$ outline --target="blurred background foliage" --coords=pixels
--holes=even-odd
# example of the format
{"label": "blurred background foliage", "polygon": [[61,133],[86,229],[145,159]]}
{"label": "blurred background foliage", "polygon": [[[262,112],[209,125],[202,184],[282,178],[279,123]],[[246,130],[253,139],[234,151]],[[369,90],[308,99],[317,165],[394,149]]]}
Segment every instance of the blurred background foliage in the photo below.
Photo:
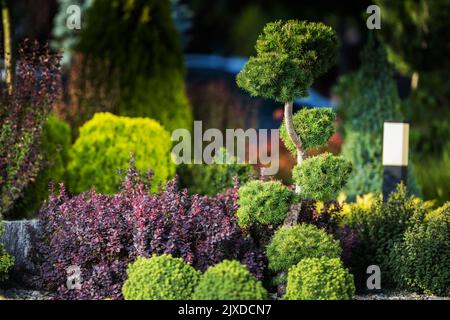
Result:
{"label": "blurred background foliage", "polygon": [[[178,127],[190,128],[193,120],[203,120],[205,128],[278,128],[282,115],[281,105],[267,100],[251,98],[236,87],[234,74],[190,68],[184,57],[189,54],[204,54],[208,57],[247,57],[255,54],[254,44],[265,23],[278,19],[294,19],[325,22],[336,30],[339,40],[339,51],[336,65],[314,83],[313,89],[333,102],[340,102],[338,124],[340,133],[331,138],[325,149],[336,154],[342,152],[346,158],[353,160],[355,173],[346,191],[350,197],[371,191],[380,191],[380,169],[381,121],[390,116],[411,122],[411,152],[417,188],[427,198],[442,203],[449,199],[450,191],[450,140],[450,80],[448,76],[450,69],[448,32],[450,28],[450,2],[442,0],[364,0],[345,3],[316,0],[291,1],[249,0],[48,0],[6,0],[12,13],[13,49],[25,38],[50,41],[54,49],[64,48],[64,93],[55,110],[58,117],[68,122],[71,128],[71,143],[78,137],[80,127],[97,112],[111,112],[118,115],[149,117],[159,121],[169,132]],[[68,30],[66,26],[67,8],[71,4],[79,4],[82,10],[82,30]],[[366,26],[366,8],[374,2],[381,7],[381,30],[368,30]],[[286,178],[294,161],[281,144],[280,177]],[[361,62],[360,56],[370,34],[380,42]],[[197,178],[199,191],[210,182]],[[186,179],[194,180],[192,171],[187,173]]]}

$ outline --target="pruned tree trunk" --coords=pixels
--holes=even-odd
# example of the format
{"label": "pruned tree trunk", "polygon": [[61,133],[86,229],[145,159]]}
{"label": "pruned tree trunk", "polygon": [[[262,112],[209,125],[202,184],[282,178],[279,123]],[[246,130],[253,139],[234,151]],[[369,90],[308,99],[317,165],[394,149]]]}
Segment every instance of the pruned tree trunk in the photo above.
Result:
{"label": "pruned tree trunk", "polygon": [[6,85],[8,94],[11,95],[12,93],[12,71],[11,54],[12,52],[11,47],[10,24],[9,11],[5,0],[2,0],[1,4],[2,6],[2,21],[3,27],[4,59],[5,67]]}
{"label": "pruned tree trunk", "polygon": [[[286,130],[291,141],[292,141],[296,148],[297,152],[297,165],[301,165],[304,159],[305,155],[301,139],[297,134],[295,131],[293,123],[293,102],[291,101],[285,103],[284,117]],[[300,190],[299,186],[296,186],[296,191],[298,194]]]}

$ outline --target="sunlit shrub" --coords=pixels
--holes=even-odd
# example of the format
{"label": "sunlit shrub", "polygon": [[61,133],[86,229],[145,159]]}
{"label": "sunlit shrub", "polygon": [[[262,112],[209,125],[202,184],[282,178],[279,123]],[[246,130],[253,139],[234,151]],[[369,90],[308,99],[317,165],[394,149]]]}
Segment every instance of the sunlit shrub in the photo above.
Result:
{"label": "sunlit shrub", "polygon": [[71,151],[71,159],[68,166],[69,185],[72,192],[83,192],[94,186],[98,192],[111,194],[117,191],[119,186],[118,168],[123,171],[127,168],[130,152],[134,154],[137,168],[142,171],[152,170],[154,177],[152,189],[156,190],[158,184],[171,178],[175,171],[175,166],[171,159],[171,142],[169,133],[156,121],[148,118],[135,118],[121,117],[108,113],[98,113],[80,128],[80,134]]}

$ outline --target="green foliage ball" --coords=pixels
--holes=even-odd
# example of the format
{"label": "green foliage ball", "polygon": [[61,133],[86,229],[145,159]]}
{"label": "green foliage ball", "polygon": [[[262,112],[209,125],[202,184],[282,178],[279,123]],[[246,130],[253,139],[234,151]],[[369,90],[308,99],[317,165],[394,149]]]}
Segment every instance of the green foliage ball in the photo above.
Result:
{"label": "green foliage ball", "polygon": [[[293,121],[294,129],[301,139],[304,150],[325,146],[334,133],[334,128],[335,112],[330,108],[318,108],[312,109],[304,108],[293,114]],[[295,146],[289,138],[284,121],[280,128],[280,137],[288,150],[295,155],[297,150]]]}
{"label": "green foliage ball", "polygon": [[401,287],[414,290],[424,291],[424,293],[445,296],[450,296],[450,202],[447,202],[444,206],[428,215],[423,223],[418,223],[409,228],[405,233],[401,242],[396,243],[390,255],[389,262],[394,274],[396,275],[395,280]]}
{"label": "green foliage ball", "polygon": [[201,273],[179,258],[173,258],[171,255],[165,254],[158,256],[155,255],[149,258],[138,257],[136,261],[132,263],[128,266],[127,273],[128,277],[124,284],[122,289],[123,295],[126,300],[190,300],[194,290],[200,278]]}
{"label": "green foliage ball", "polygon": [[299,165],[293,168],[293,178],[295,182],[300,188],[302,198],[321,200],[323,201],[335,199],[340,191],[345,185],[352,171],[352,164],[340,156],[336,156],[330,153],[324,153],[316,156],[308,158]]}
{"label": "green foliage ball", "polygon": [[[7,280],[9,270],[13,267],[14,263],[14,257],[13,257],[7,253],[3,246],[1,242],[0,243],[0,283],[3,281]],[[0,219],[0,238],[1,238],[3,231],[3,223]]]}
{"label": "green foliage ball", "polygon": [[256,280],[250,273],[246,267],[237,261],[224,260],[219,264],[209,267],[202,277],[194,292],[193,297],[194,300],[262,300],[267,298],[267,293],[260,281]]}
{"label": "green foliage ball", "polygon": [[236,157],[231,157],[225,149],[221,149],[216,158],[222,157],[222,161],[219,163],[213,163],[208,165],[204,164],[200,165],[196,164],[182,164],[177,167],[177,173],[180,178],[180,183],[182,187],[187,188],[190,193],[212,196],[225,191],[234,186],[233,178],[237,177],[240,183],[245,184],[257,175],[252,165],[238,163]]}
{"label": "green foliage ball", "polygon": [[171,141],[169,133],[155,120],[147,118],[132,118],[116,116],[109,113],[96,113],[94,117],[83,125],[80,129],[80,135],[72,147],[71,158],[68,168],[69,178],[69,186],[73,192],[82,192],[94,186],[99,193],[107,193],[111,194],[117,191],[119,183],[118,169],[125,170],[129,164],[130,152],[134,154],[136,167],[143,172],[150,169],[155,173],[151,188],[155,190],[160,182],[171,178],[175,171],[175,166],[171,159]]}
{"label": "green foliage ball", "polygon": [[240,187],[239,192],[239,201],[238,199],[239,208],[237,212],[238,222],[241,227],[247,227],[255,223],[257,223],[276,226],[282,223],[287,214],[292,199],[295,194],[279,181],[268,181],[254,180]]}
{"label": "green foliage ball", "polygon": [[276,100],[282,102],[291,101],[300,96],[307,96],[307,91],[317,77],[329,69],[334,62],[337,46],[337,39],[335,31],[330,27],[323,24],[304,21],[289,20],[287,21],[278,21],[267,24],[264,28],[256,43],[256,49],[257,55],[250,58],[237,77],[237,85],[246,90],[252,95]]}
{"label": "green foliage ball", "polygon": [[355,293],[355,287],[352,275],[344,267],[340,259],[323,257],[321,258],[308,258],[304,259],[296,265],[289,269],[286,291],[284,298],[286,300],[349,300],[353,298]]}
{"label": "green foliage ball", "polygon": [[267,248],[266,252],[269,263],[269,269],[276,272],[285,271],[305,258],[318,258],[322,257],[335,258],[339,258],[342,251],[339,241],[334,239],[332,235],[328,234],[325,230],[317,228],[316,226],[308,224],[301,224],[290,227],[283,227],[277,230]]}
{"label": "green foliage ball", "polygon": [[13,210],[11,217],[16,219],[25,218],[33,218],[49,195],[49,185],[52,180],[56,186],[62,182],[66,183],[66,168],[68,163],[69,151],[71,144],[71,133],[70,126],[64,121],[59,119],[55,116],[51,115],[44,125],[42,133],[41,148],[43,151],[43,161],[44,165],[34,181],[23,191],[23,197],[19,199]]}

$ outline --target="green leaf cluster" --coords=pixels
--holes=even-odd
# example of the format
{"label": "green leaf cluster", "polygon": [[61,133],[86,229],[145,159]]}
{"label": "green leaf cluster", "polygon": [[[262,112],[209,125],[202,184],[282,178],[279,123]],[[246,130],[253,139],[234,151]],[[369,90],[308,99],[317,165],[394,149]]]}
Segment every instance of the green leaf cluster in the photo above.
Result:
{"label": "green leaf cluster", "polygon": [[276,272],[283,271],[287,271],[291,266],[295,265],[306,258],[318,258],[322,257],[335,258],[339,258],[342,251],[339,241],[334,239],[332,235],[328,234],[325,230],[317,228],[316,226],[309,224],[301,224],[291,227],[283,227],[277,230],[267,248],[266,252],[269,263],[269,269]]}
{"label": "green leaf cluster", "polygon": [[450,296],[450,202],[447,202],[444,206],[429,214],[423,222],[415,224],[407,229],[401,241],[395,244],[390,254],[389,264],[395,276],[396,283],[401,287],[426,292],[424,293],[446,296]]}
{"label": "green leaf cluster", "polygon": [[282,223],[287,214],[292,199],[295,194],[279,181],[269,181],[253,180],[240,187],[239,192],[239,198],[238,202],[239,206],[237,213],[238,222],[241,227],[247,227],[255,223],[277,226]]}
{"label": "green leaf cluster", "polygon": [[221,161],[206,165],[204,164],[182,164],[177,167],[177,173],[180,178],[180,183],[182,187],[187,188],[190,193],[212,196],[223,192],[234,185],[233,178],[237,177],[240,183],[245,184],[257,175],[252,165],[238,163],[238,159],[235,157],[231,157],[225,148],[223,148],[218,151],[220,153],[214,158]]}
{"label": "green leaf cluster", "polygon": [[286,300],[348,300],[353,299],[355,292],[355,287],[353,277],[343,265],[340,259],[334,258],[323,257],[321,258],[308,258],[304,259],[296,265],[289,269],[286,291],[284,298]]}
{"label": "green leaf cluster", "polygon": [[351,204],[345,210],[342,222],[357,231],[357,244],[352,253],[351,268],[356,277],[362,281],[366,278],[366,268],[370,265],[376,265],[380,266],[383,276],[383,288],[395,285],[396,272],[391,269],[389,254],[394,244],[401,240],[405,231],[416,224],[421,224],[426,214],[429,210],[430,204],[423,201],[416,197],[408,195],[406,187],[400,184],[395,192],[391,194],[385,203],[380,196],[376,198],[373,202],[368,205]]}
{"label": "green leaf cluster", "polygon": [[193,300],[262,300],[267,298],[267,293],[261,282],[257,280],[251,275],[246,266],[235,260],[225,260],[218,264],[210,267],[209,267],[200,280],[193,295]]}
{"label": "green leaf cluster", "polygon": [[[7,253],[2,244],[1,242],[0,245],[0,282],[7,280],[9,270],[13,267],[14,263],[14,257],[13,257]],[[3,223],[0,218],[0,238],[1,238],[3,231]]]}
{"label": "green leaf cluster", "polygon": [[151,169],[155,175],[152,184],[152,190],[156,190],[160,182],[171,178],[175,172],[175,166],[171,159],[171,142],[170,135],[157,121],[147,118],[132,118],[116,116],[109,113],[96,113],[94,117],[83,125],[80,129],[80,135],[74,144],[70,154],[70,161],[68,166],[69,182],[70,189],[74,192],[83,192],[94,186],[98,192],[111,194],[117,191],[119,184],[118,168],[123,171],[128,167],[130,152],[134,154],[136,167],[143,172]]}
{"label": "green leaf cluster", "polygon": [[[321,147],[327,144],[328,141],[334,133],[334,126],[335,114],[332,108],[321,108],[309,109],[304,107],[293,115],[293,122],[294,130],[301,139],[303,148],[306,150]],[[296,147],[289,138],[284,121],[280,128],[280,136],[287,149],[294,155],[296,155]]]}
{"label": "green leaf cluster", "polygon": [[138,257],[136,261],[132,263],[128,266],[127,273],[128,277],[123,286],[122,290],[125,300],[190,300],[194,290],[200,278],[201,273],[179,258],[173,258],[171,255],[165,254],[159,256],[155,255],[150,258]]}
{"label": "green leaf cluster", "polygon": [[27,186],[23,193],[23,195],[16,203],[11,214],[8,216],[16,219],[23,218],[29,218],[33,217],[42,205],[43,201],[47,199],[49,195],[49,185],[52,180],[56,185],[62,182],[66,182],[66,169],[69,159],[69,152],[71,145],[71,130],[69,125],[65,121],[58,119],[55,115],[50,115],[43,127],[40,147],[43,151],[43,167],[38,174],[34,181]]}
{"label": "green leaf cluster", "polygon": [[276,100],[282,102],[291,101],[300,96],[307,96],[307,91],[317,77],[329,69],[334,62],[337,46],[337,38],[333,29],[321,23],[291,20],[285,21],[280,20],[266,25],[258,39],[255,47],[257,55],[250,58],[237,77],[237,85],[246,90],[252,95]]}
{"label": "green leaf cluster", "polygon": [[345,185],[349,177],[352,170],[352,164],[340,156],[336,156],[330,153],[325,153],[307,159],[293,169],[293,178],[295,182],[300,188],[300,193],[303,198],[321,200],[331,200],[336,198],[338,193]]}

